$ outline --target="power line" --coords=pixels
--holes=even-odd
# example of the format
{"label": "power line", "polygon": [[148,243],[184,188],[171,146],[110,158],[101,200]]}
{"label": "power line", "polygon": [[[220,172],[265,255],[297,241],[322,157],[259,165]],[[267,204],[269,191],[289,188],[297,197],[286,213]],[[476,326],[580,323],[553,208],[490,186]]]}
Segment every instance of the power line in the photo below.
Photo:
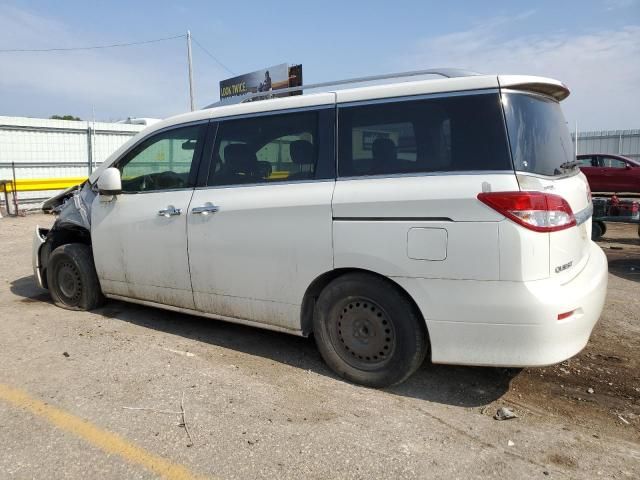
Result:
{"label": "power line", "polygon": [[105,45],[81,47],[56,48],[40,49],[0,49],[0,53],[27,52],[46,52],[69,51],[87,50],[102,49],[133,46],[154,43],[186,37],[187,36],[183,34],[174,36],[142,41],[126,43],[121,43]]}
{"label": "power line", "polygon": [[192,39],[196,45],[197,45],[219,65],[230,74],[235,75],[235,73],[227,67],[215,56],[211,53],[201,44],[192,36],[191,37]]}

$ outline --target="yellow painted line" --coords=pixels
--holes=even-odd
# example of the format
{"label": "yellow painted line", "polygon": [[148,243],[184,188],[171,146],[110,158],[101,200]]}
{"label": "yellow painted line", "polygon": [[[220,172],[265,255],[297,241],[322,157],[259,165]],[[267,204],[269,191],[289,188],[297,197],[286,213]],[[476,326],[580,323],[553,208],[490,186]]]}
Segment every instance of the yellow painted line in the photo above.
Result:
{"label": "yellow painted line", "polygon": [[[88,177],[63,177],[57,178],[42,178],[16,179],[16,191],[30,191],[53,190],[62,190],[81,183]],[[12,183],[7,183],[6,187],[8,192],[12,191],[13,186]]]}
{"label": "yellow painted line", "polygon": [[166,479],[173,480],[191,480],[204,478],[193,473],[185,467],[153,454],[129,442],[118,435],[102,429],[81,418],[45,403],[30,396],[24,391],[0,384],[0,399],[20,408],[24,409],[56,426],[61,429],[77,436],[108,453],[118,455],[130,463],[139,465]]}

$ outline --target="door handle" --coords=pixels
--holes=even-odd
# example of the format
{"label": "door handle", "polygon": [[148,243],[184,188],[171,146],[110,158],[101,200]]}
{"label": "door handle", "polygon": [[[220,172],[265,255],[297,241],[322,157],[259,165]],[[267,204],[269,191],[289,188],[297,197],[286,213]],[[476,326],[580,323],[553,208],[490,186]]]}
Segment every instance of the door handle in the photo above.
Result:
{"label": "door handle", "polygon": [[196,214],[207,215],[211,213],[215,213],[219,211],[219,207],[215,205],[208,203],[203,206],[197,207],[192,208],[192,214]]}
{"label": "door handle", "polygon": [[182,210],[171,205],[170,205],[165,209],[159,210],[158,212],[158,216],[161,216],[169,218],[169,217],[179,215],[182,213]]}

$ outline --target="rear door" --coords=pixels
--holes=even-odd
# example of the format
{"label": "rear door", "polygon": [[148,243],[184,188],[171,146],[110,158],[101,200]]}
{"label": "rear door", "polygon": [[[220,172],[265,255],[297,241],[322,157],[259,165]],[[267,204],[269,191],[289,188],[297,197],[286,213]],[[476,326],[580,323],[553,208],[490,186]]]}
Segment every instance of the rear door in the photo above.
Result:
{"label": "rear door", "polygon": [[219,122],[206,184],[196,189],[188,217],[189,261],[196,309],[209,314],[260,323],[283,329],[300,330],[300,309],[305,290],[315,278],[333,268],[331,228],[331,199],[335,183],[335,169],[333,140],[334,110],[333,95],[327,94],[325,101],[330,101],[331,105],[290,112],[282,111],[244,118],[225,119]]}
{"label": "rear door", "polygon": [[629,163],[625,173],[627,173],[626,178],[629,183],[626,191],[634,193],[640,193],[640,165],[634,164]]}
{"label": "rear door", "polygon": [[633,191],[632,182],[632,172],[630,168],[627,168],[628,163],[621,159],[604,155],[601,155],[600,159],[607,189],[606,191],[616,193]]}
{"label": "rear door", "polygon": [[[408,277],[489,280],[500,279],[499,223],[494,213],[485,208],[475,197],[486,188],[494,191],[517,190],[517,184],[510,161],[498,90],[458,94],[397,98],[339,103],[338,180],[333,200],[335,268],[362,268],[392,277]],[[339,102],[345,94],[337,92]]]}
{"label": "rear door", "polygon": [[559,102],[549,97],[532,93],[503,91],[503,101],[514,165],[521,191],[538,191],[558,195],[567,201],[576,219],[577,226],[558,231],[544,234],[549,236],[549,275],[557,277],[562,281],[568,281],[579,273],[588,260],[590,245],[592,206],[589,185],[585,176],[575,163],[574,149]]}

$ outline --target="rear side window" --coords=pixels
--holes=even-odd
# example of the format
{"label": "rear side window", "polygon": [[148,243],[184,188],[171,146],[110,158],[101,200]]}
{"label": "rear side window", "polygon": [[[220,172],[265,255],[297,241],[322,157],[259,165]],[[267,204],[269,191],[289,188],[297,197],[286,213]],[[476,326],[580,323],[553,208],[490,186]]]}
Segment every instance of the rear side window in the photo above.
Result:
{"label": "rear side window", "polygon": [[227,185],[265,183],[314,179],[319,155],[318,121],[319,111],[301,112],[269,115],[252,118],[222,121],[219,125],[214,146],[213,159],[209,174],[208,185]]}
{"label": "rear side window", "polygon": [[490,170],[508,170],[512,169],[498,94],[479,94],[428,99],[339,107],[339,149],[338,172],[341,177],[389,174],[407,174],[424,172]]}
{"label": "rear side window", "polygon": [[617,159],[610,157],[601,157],[602,165],[603,167],[610,168],[616,168],[621,169],[626,167],[627,163],[619,159]]}
{"label": "rear side window", "polygon": [[503,97],[504,110],[507,123],[514,165],[517,171],[528,172],[548,176],[555,176],[564,175],[578,170],[572,142],[568,128],[559,103],[552,99],[538,95],[523,93],[505,93]]}

